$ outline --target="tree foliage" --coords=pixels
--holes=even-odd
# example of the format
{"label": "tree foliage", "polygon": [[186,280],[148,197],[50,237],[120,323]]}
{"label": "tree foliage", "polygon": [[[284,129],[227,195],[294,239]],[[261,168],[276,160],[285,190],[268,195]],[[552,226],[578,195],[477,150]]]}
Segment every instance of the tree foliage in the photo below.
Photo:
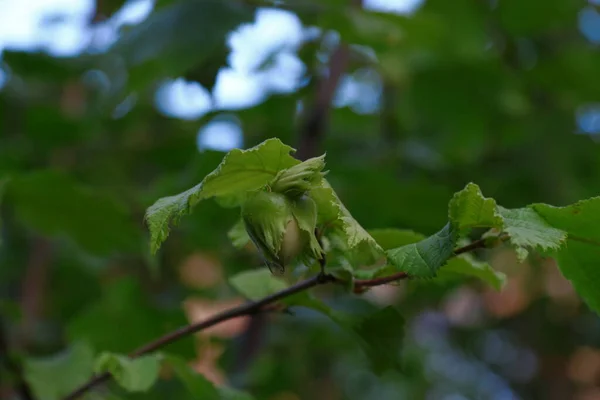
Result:
{"label": "tree foliage", "polygon": [[[490,398],[501,392],[516,398],[564,399],[590,396],[597,382],[573,371],[595,362],[600,344],[600,252],[600,166],[596,144],[600,62],[596,5],[554,0],[484,2],[425,0],[407,15],[375,10],[348,1],[160,0],[144,21],[120,29],[108,50],[91,46],[76,56],[56,56],[40,50],[3,49],[0,64],[0,398],[63,399],[95,376],[112,376],[112,382],[87,389],[86,399],[314,399]],[[285,15],[285,29],[302,28],[292,42],[282,39],[247,65],[238,59],[243,34],[258,42],[252,23],[269,15]],[[178,77],[212,92],[210,109],[194,117],[177,115],[164,107],[164,89]],[[241,66],[262,94],[247,108],[219,104],[219,80]],[[275,296],[261,307],[175,341],[166,341],[155,353],[142,347],[181,328]],[[197,146],[206,129],[225,121],[242,129],[242,144],[226,152]],[[124,1],[100,1],[86,28],[101,31],[117,21]],[[286,33],[283,26],[267,29],[273,37]],[[297,79],[285,75],[298,66]]]}

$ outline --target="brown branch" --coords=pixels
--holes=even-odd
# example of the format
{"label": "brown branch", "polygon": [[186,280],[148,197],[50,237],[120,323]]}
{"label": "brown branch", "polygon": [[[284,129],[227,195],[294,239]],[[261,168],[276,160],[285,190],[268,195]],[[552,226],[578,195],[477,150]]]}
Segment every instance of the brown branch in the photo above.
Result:
{"label": "brown branch", "polygon": [[[254,302],[250,302],[219,313],[208,319],[198,323],[186,326],[171,332],[143,346],[130,354],[129,357],[135,358],[159,349],[189,335],[231,319],[256,314],[264,310],[266,306],[295,294],[319,285],[333,283],[343,283],[340,279],[328,274],[322,273],[297,283],[290,287]],[[89,390],[102,383],[108,381],[112,376],[108,373],[104,373],[94,377],[64,398],[64,400],[73,400],[79,397]],[[363,289],[370,287],[386,284],[395,281],[408,278],[407,273],[400,272],[389,276],[367,280],[355,280],[354,285]],[[486,239],[480,239],[454,251],[454,255],[462,254],[480,248],[485,248],[487,243]],[[324,258],[320,263],[324,264]]]}
{"label": "brown branch", "polygon": [[348,45],[341,43],[334,51],[331,55],[328,71],[328,75],[317,84],[317,91],[313,105],[307,112],[307,114],[300,128],[300,141],[298,147],[297,157],[302,160],[315,156],[317,153],[326,131],[329,118],[329,113],[334,95],[340,79],[347,67],[350,57],[350,51]]}
{"label": "brown branch", "polygon": [[366,288],[371,287],[387,284],[396,281],[405,279],[409,277],[407,273],[403,272],[399,272],[388,276],[370,279],[354,280],[354,289],[355,293],[359,293],[363,292]]}
{"label": "brown branch", "polygon": [[485,238],[483,238],[472,242],[470,244],[457,249],[454,252],[454,256],[469,252],[478,249],[486,248],[486,244],[487,242]]}
{"label": "brown branch", "polygon": [[[300,282],[290,287],[254,302],[250,302],[219,313],[204,321],[183,327],[141,347],[129,355],[132,359],[154,351],[191,334],[231,319],[254,314],[261,311],[265,306],[292,295],[318,285],[330,283],[337,280],[332,275],[318,275]],[[64,398],[66,400],[72,400],[79,397],[92,388],[100,384],[109,380],[111,376],[109,373],[103,373],[94,377],[89,381]]]}
{"label": "brown branch", "polygon": [[29,252],[29,258],[21,288],[21,297],[20,301],[21,311],[23,316],[20,328],[20,335],[17,343],[17,347],[22,348],[26,348],[29,344],[38,323],[43,310],[45,293],[47,288],[48,273],[52,260],[52,246],[48,239],[40,237],[35,237],[32,242]]}

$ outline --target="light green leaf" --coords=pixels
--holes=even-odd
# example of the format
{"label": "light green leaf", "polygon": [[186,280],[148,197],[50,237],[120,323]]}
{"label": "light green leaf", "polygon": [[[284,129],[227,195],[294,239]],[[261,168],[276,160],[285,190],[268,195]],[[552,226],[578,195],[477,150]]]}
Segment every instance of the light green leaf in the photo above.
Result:
{"label": "light green leaf", "polygon": [[182,216],[190,213],[193,207],[201,200],[213,197],[223,197],[229,200],[234,196],[259,189],[268,183],[283,169],[299,164],[301,162],[291,156],[294,149],[282,143],[278,138],[269,139],[254,147],[246,150],[234,149],[227,154],[216,170],[207,175],[201,183],[190,189],[177,195],[160,199],[147,210],[146,218],[151,234],[151,250],[153,255],[168,236],[171,223],[177,223]]}
{"label": "light green leaf", "polygon": [[327,181],[324,178],[321,186],[314,188],[310,191],[310,195],[315,201],[319,214],[318,221],[324,231],[325,236],[337,236],[343,244],[342,252],[357,254],[363,259],[373,262],[383,255],[383,249],[355,219],[351,215]]}
{"label": "light green leaf", "polygon": [[276,277],[266,268],[256,269],[258,270],[245,271],[238,274],[229,279],[229,283],[240,293],[247,298],[251,300],[257,300],[287,288],[288,284],[284,281]]}
{"label": "light green leaf", "polygon": [[16,216],[30,227],[48,236],[66,236],[84,249],[92,253],[102,255],[110,254],[116,251],[138,251],[142,240],[141,232],[135,226],[129,212],[123,204],[105,194],[83,186],[63,173],[52,171],[41,171],[15,177],[9,182],[7,188],[7,198],[13,204]]}
{"label": "light green leaf", "polygon": [[480,227],[503,229],[503,221],[501,215],[499,214],[495,200],[490,198],[485,198],[482,194],[478,186],[470,182],[462,191],[456,193],[451,200],[449,204],[449,218],[452,224],[456,226],[462,233],[472,228]]}
{"label": "light green leaf", "polygon": [[450,259],[449,259],[445,266],[439,271],[438,276],[441,280],[450,275],[470,276],[480,279],[488,284],[496,290],[501,290],[506,282],[506,276],[504,273],[494,270],[488,263],[479,261],[477,260],[469,254],[463,254]]}
{"label": "light green leaf", "polygon": [[506,209],[499,206],[499,211],[504,221],[504,230],[509,236],[510,243],[514,246],[520,261],[524,261],[528,254],[528,248],[545,251],[558,250],[565,241],[567,236],[566,232],[552,227],[538,214],[532,208]]}
{"label": "light green leaf", "polygon": [[291,202],[291,209],[300,229],[304,234],[304,236],[308,239],[301,242],[308,245],[303,258],[306,259],[311,257],[316,260],[320,259],[323,255],[323,250],[316,237],[315,232],[317,221],[317,210],[316,203],[309,196],[305,195],[296,199]]}
{"label": "light green leaf", "polygon": [[94,355],[92,349],[87,345],[79,342],[73,344],[70,348],[58,354],[51,357],[25,359],[23,366],[25,379],[32,389],[37,399],[52,400],[59,400],[87,381],[92,376],[93,372]]}
{"label": "light green leaf", "polygon": [[123,355],[105,352],[98,357],[95,364],[95,373],[109,372],[115,379],[121,387],[130,392],[145,392],[154,384],[158,377],[161,359],[160,355],[154,354],[146,355],[133,359]]}
{"label": "light green leaf", "polygon": [[411,276],[416,277],[426,278],[435,276],[438,269],[443,266],[452,255],[456,244],[457,236],[455,229],[448,223],[444,228],[437,233],[419,242],[392,249],[386,252],[390,266],[377,275],[383,275],[393,272],[405,272]]}
{"label": "light green leaf", "polygon": [[235,248],[240,249],[246,246],[250,242],[250,238],[245,227],[244,222],[241,218],[228,232],[228,236],[232,243]]}
{"label": "light green leaf", "polygon": [[600,314],[600,269],[598,265],[600,258],[600,197],[596,197],[564,207],[555,207],[544,204],[534,204],[529,207],[535,210],[551,227],[567,232],[568,236],[566,245],[561,247],[556,253],[556,258],[562,274],[571,282],[578,293],[594,311]]}

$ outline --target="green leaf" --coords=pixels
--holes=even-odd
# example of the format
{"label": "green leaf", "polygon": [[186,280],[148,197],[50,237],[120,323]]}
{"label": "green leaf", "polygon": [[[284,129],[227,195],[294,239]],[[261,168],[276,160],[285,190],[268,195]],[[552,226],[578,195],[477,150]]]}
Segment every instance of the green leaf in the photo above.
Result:
{"label": "green leaf", "polygon": [[246,246],[250,242],[250,238],[245,227],[244,222],[241,218],[228,232],[228,236],[232,243],[235,248],[240,249]]}
{"label": "green leaf", "polygon": [[504,273],[494,270],[488,263],[479,261],[477,260],[469,254],[463,254],[456,257],[449,259],[445,266],[438,272],[438,276],[441,280],[450,275],[454,275],[469,276],[477,278],[488,284],[496,290],[501,290],[506,282],[506,276]]}
{"label": "green leaf", "polygon": [[373,370],[378,373],[390,368],[394,368],[399,366],[401,343],[404,336],[404,320],[395,308],[389,307],[362,315],[357,315],[335,310],[308,292],[300,292],[284,300],[285,304],[292,306],[299,306],[309,308],[319,312],[327,316],[346,332],[357,338],[363,350],[371,362]]}
{"label": "green leaf", "polygon": [[173,370],[177,376],[183,383],[192,396],[196,399],[209,400],[251,400],[254,398],[250,395],[228,387],[217,387],[202,375],[193,370],[182,358],[170,355],[166,355],[165,361]]}
{"label": "green leaf", "polygon": [[157,354],[151,354],[132,359],[126,356],[112,353],[105,352],[99,356],[96,361],[94,369],[97,374],[108,372],[113,376],[119,385],[128,391],[133,392],[145,392],[154,384],[158,377],[160,366],[161,356]]}
{"label": "green leaf", "polygon": [[567,243],[555,252],[557,261],[562,274],[571,282],[578,293],[595,312],[600,314],[600,269],[597,264],[600,259],[600,197],[596,197],[564,207],[555,207],[544,204],[534,204],[529,206],[534,210],[553,228],[568,232]]}
{"label": "green leaf", "polygon": [[295,149],[283,144],[279,139],[268,139],[260,144],[247,150],[234,149],[227,154],[217,169],[206,176],[200,184],[180,194],[160,199],[147,210],[146,218],[151,234],[151,250],[154,255],[168,235],[171,223],[177,223],[182,216],[190,213],[193,207],[201,200],[213,197],[219,197],[228,198],[261,188],[273,179],[281,170],[301,163],[290,155]]}
{"label": "green leaf", "polygon": [[237,291],[250,300],[257,300],[287,288],[288,284],[284,281],[276,277],[266,268],[262,268],[257,270],[245,271],[240,273],[230,278],[229,282]]}
{"label": "green leaf", "polygon": [[7,198],[13,205],[17,217],[27,225],[44,234],[52,236],[65,235],[90,253],[102,255],[110,254],[116,251],[137,251],[141,242],[141,233],[134,225],[129,212],[122,204],[100,192],[82,186],[63,173],[51,171],[41,171],[13,178],[7,186]]}
{"label": "green leaf", "polygon": [[559,249],[563,244],[567,237],[566,232],[552,227],[532,208],[508,209],[500,207],[499,210],[504,222],[504,230],[509,236],[510,243],[514,246],[518,257],[520,261],[524,261],[528,254],[527,248],[537,249],[543,251],[554,251]]}
{"label": "green leaf", "polygon": [[51,357],[43,358],[31,358],[24,361],[23,367],[25,379],[32,389],[37,399],[52,400],[57,400],[61,399],[85,382],[92,376],[93,372],[94,355],[92,349],[87,345],[80,342],[76,342],[68,349]]}
{"label": "green leaf", "polygon": [[490,198],[485,198],[482,194],[478,186],[470,182],[462,191],[456,193],[451,200],[449,204],[449,219],[462,233],[472,228],[480,227],[503,229],[503,221],[501,215],[499,214],[495,200]]}
{"label": "green leaf", "polygon": [[395,308],[390,306],[368,315],[359,321],[354,325],[353,330],[360,340],[362,346],[371,362],[371,366],[375,372],[380,373],[388,369],[400,369],[400,350],[404,335],[405,326],[404,320]]}
{"label": "green leaf", "polygon": [[453,254],[457,238],[456,232],[450,223],[437,233],[419,242],[403,246],[386,252],[390,264],[393,271],[388,268],[380,272],[379,275],[384,275],[391,272],[405,272],[411,276],[425,278],[434,277],[439,268],[442,267]]}
{"label": "green leaf", "polygon": [[324,231],[324,236],[337,236],[343,244],[341,252],[358,254],[369,261],[373,262],[383,255],[383,249],[379,245],[369,234],[351,215],[327,181],[324,178],[321,186],[314,188],[310,191],[310,195],[316,203],[318,211],[318,222]]}

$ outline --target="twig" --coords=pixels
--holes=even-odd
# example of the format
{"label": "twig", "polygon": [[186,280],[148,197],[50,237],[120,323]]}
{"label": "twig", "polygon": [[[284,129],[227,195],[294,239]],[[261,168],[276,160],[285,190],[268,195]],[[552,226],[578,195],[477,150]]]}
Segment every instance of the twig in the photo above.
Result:
{"label": "twig", "polygon": [[405,279],[409,277],[407,273],[403,272],[399,272],[391,275],[372,279],[354,280],[354,289],[355,293],[361,293],[365,288],[382,285],[396,281]]}
{"label": "twig", "polygon": [[[454,256],[458,255],[472,251],[477,249],[481,249],[486,247],[487,239],[483,238],[475,241],[467,245],[457,249],[454,252]],[[499,238],[502,239],[502,237]]]}
{"label": "twig", "polygon": [[[231,319],[249,315],[253,315],[264,310],[265,306],[295,294],[319,285],[334,283],[343,283],[341,280],[329,274],[319,274],[255,302],[250,302],[219,313],[204,321],[183,327],[141,347],[128,356],[134,358],[152,352],[191,334]],[[405,273],[401,272],[389,276],[367,280],[358,280],[354,281],[355,288],[359,287],[366,288],[385,284],[410,277]],[[94,377],[86,383],[64,398],[64,400],[74,400],[89,390],[98,385],[109,380],[111,376],[108,372]],[[462,254],[480,248],[485,248],[487,243],[486,239],[480,239],[454,251],[454,255]]]}
{"label": "twig", "polygon": [[[226,310],[204,321],[183,327],[168,334],[138,349],[129,355],[132,359],[154,351],[191,334],[228,320],[257,313],[265,306],[292,295],[318,285],[330,283],[337,279],[330,275],[318,275],[300,282],[286,289],[273,294],[255,302],[252,302]],[[93,387],[110,379],[110,373],[104,373],[94,377],[89,381],[64,398],[66,400],[72,400],[77,398]]]}

